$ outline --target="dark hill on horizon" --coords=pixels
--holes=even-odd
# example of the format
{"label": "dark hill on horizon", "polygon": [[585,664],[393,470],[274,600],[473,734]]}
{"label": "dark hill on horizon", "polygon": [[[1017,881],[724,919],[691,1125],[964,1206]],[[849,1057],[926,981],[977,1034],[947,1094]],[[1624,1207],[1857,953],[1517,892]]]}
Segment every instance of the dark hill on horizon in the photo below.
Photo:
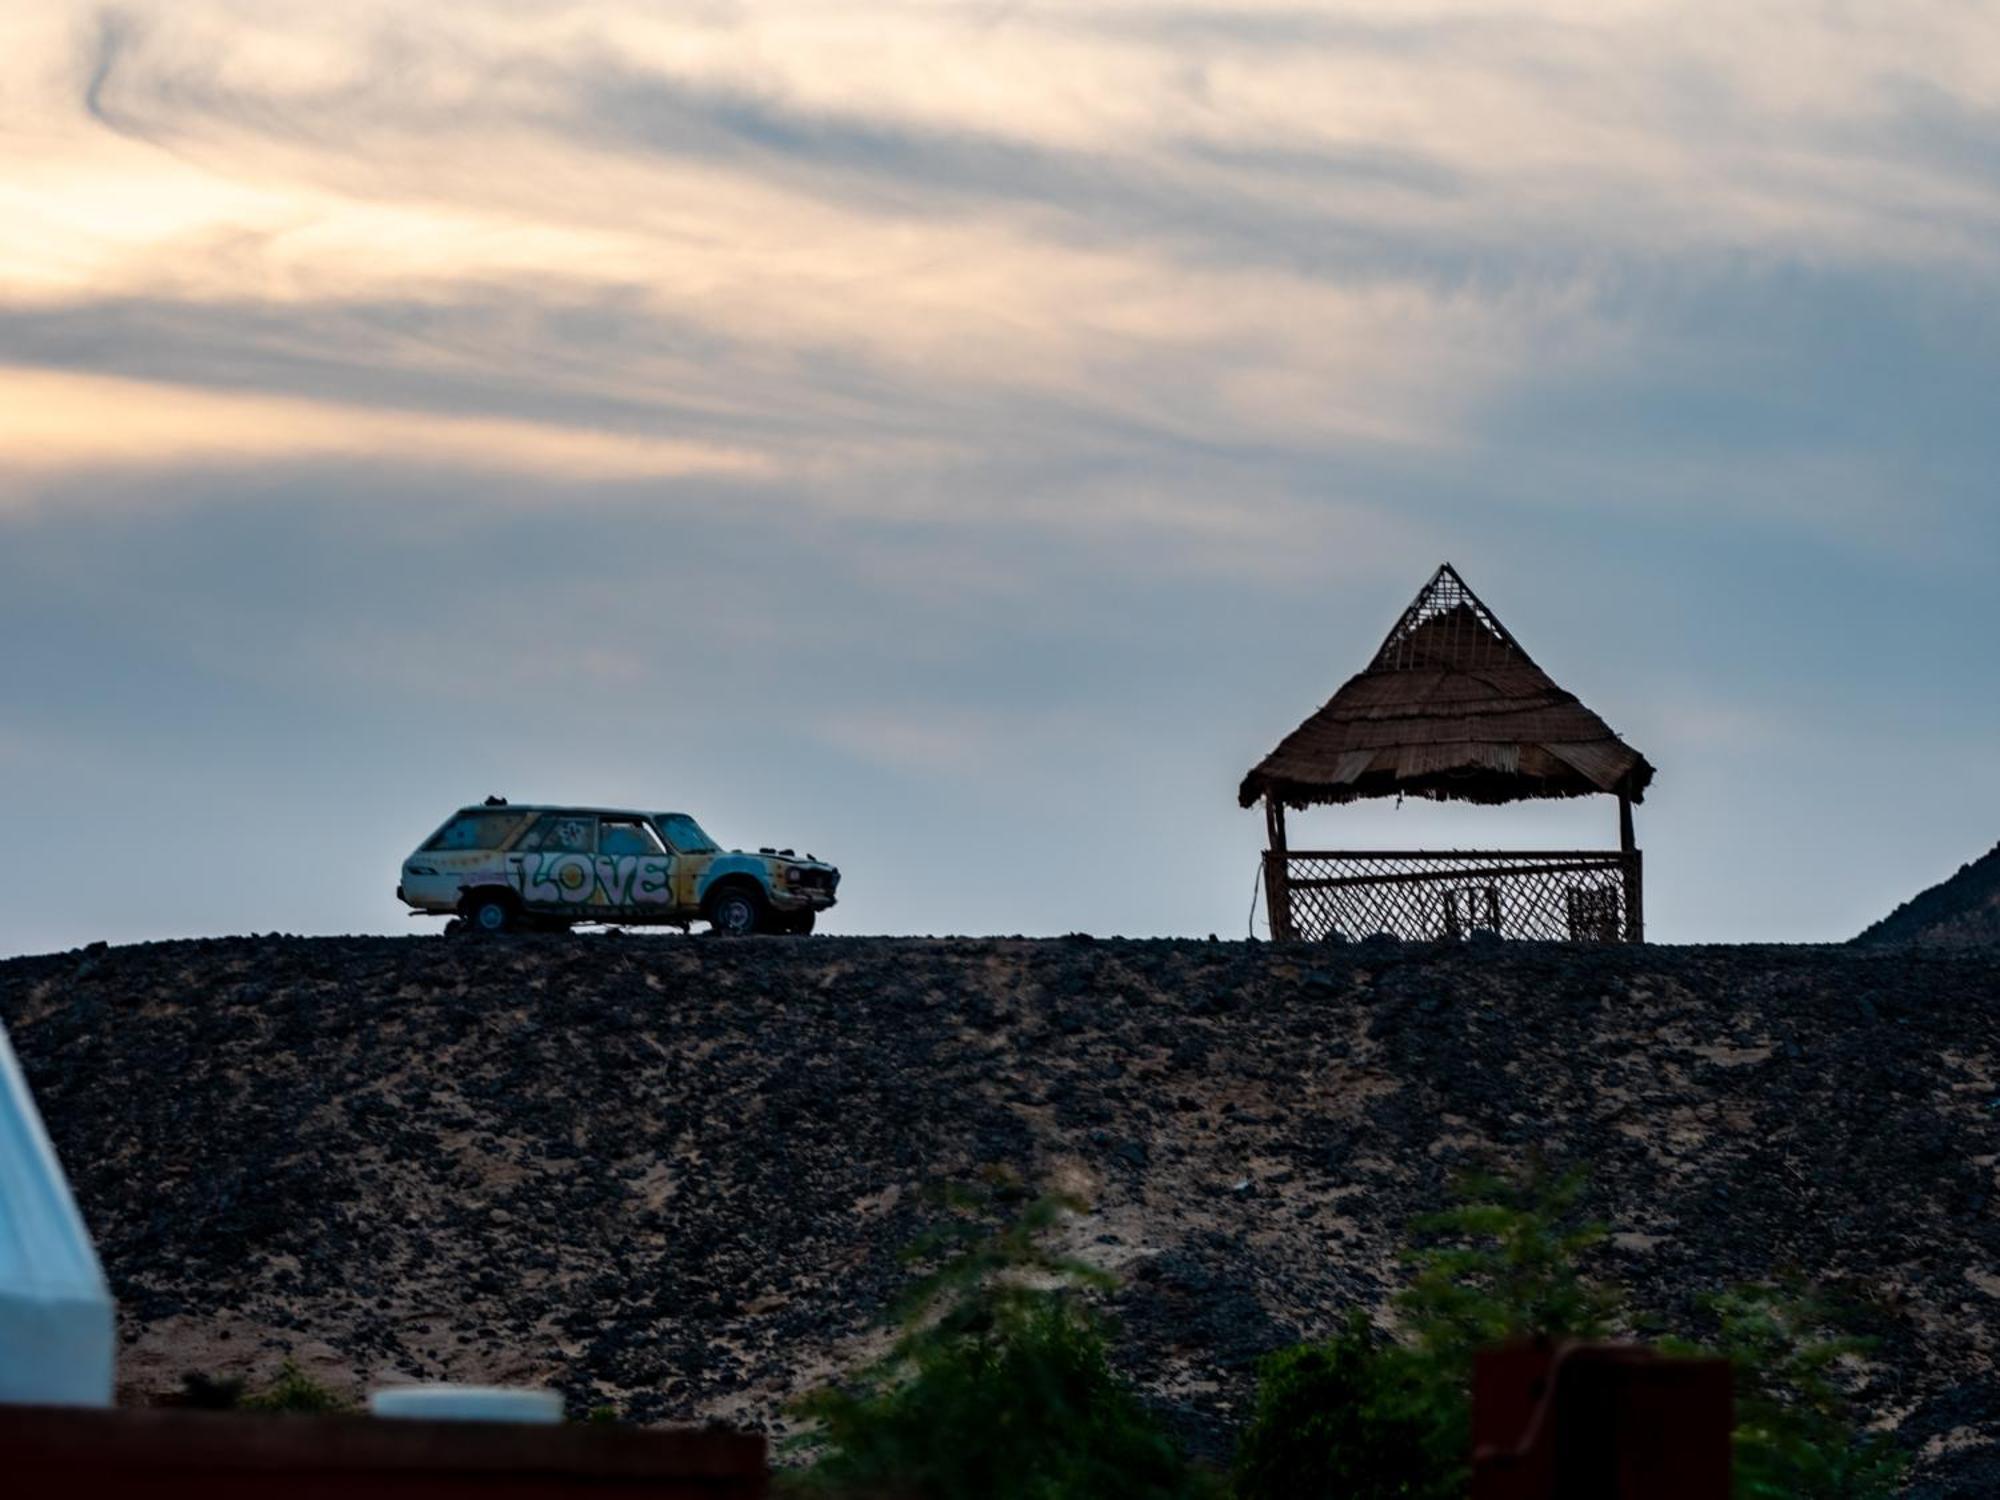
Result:
{"label": "dark hill on horizon", "polygon": [[898,1254],[931,1220],[920,1189],[997,1166],[1089,1197],[1066,1242],[1120,1275],[1118,1360],[1201,1453],[1225,1455],[1263,1350],[1333,1330],[1347,1308],[1385,1306],[1411,1218],[1443,1205],[1454,1172],[1536,1151],[1592,1169],[1592,1209],[1615,1233],[1597,1264],[1679,1328],[1701,1292],[1794,1271],[1858,1301],[1881,1341],[1866,1400],[1920,1454],[1919,1495],[2000,1493],[2000,1219],[2000,952],[1923,949],[1292,945],[1192,941],[584,938],[500,940],[265,937],[99,949],[0,962],[0,1005],[119,1298],[125,1399],[167,1396],[186,1371],[268,1377],[284,1354],[343,1389],[411,1377],[540,1382],[639,1420],[778,1422],[787,1399],[881,1347],[874,1321],[905,1281]]}
{"label": "dark hill on horizon", "polygon": [[1952,877],[1922,892],[1856,937],[1854,943],[1865,946],[1912,944],[1940,947],[2000,946],[2000,844],[1983,856],[1962,866]]}

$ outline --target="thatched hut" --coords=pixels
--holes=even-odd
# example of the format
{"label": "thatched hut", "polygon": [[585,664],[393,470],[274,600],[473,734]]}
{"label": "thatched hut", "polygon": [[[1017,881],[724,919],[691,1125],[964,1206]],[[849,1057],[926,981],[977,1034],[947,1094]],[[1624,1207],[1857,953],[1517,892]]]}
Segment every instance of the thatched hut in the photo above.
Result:
{"label": "thatched hut", "polygon": [[[1371,661],[1244,778],[1238,795],[1242,807],[1264,800],[1270,841],[1263,868],[1271,930],[1274,938],[1391,935],[1408,938],[1491,934],[1548,939],[1638,941],[1643,935],[1641,855],[1634,841],[1631,810],[1653,778],[1655,768],[1543,671],[1447,563],[1440,568],[1402,615]],[[1387,796],[1413,796],[1489,804],[1597,794],[1614,796],[1619,804],[1620,846],[1616,851],[1291,851],[1286,840],[1285,809]]]}

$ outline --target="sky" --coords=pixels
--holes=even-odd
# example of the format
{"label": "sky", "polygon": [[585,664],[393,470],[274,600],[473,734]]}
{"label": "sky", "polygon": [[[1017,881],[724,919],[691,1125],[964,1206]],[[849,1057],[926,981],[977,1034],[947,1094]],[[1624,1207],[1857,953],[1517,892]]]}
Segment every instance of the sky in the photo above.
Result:
{"label": "sky", "polygon": [[[391,894],[402,858],[456,806],[489,795],[690,810],[726,843],[809,848],[845,871],[829,932],[1245,934],[1263,821],[1234,802],[1242,774],[1361,665],[1436,564],[1450,559],[1532,655],[1660,768],[1642,808],[1650,936],[1670,942],[1842,940],[1999,839],[2000,6],[1956,0],[1315,4],[1096,0],[1008,3],[173,3],[0,8],[0,954],[194,934],[418,931]],[[1551,847],[1616,842],[1614,806],[1595,800],[1494,809],[1386,802],[1296,815],[1293,845]]]}

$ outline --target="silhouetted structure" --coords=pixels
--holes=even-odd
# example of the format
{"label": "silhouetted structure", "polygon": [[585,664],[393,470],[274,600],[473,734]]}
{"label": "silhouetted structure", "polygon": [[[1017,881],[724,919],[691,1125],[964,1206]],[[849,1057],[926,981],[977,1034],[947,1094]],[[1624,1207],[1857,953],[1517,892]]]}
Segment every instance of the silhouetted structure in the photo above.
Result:
{"label": "silhouetted structure", "polygon": [[1728,1500],[1732,1490],[1733,1383],[1730,1362],[1722,1358],[1666,1358],[1638,1345],[1519,1342],[1476,1355],[1473,1382],[1471,1500]]}
{"label": "silhouetted structure", "polygon": [[[1263,872],[1273,938],[1390,935],[1410,939],[1475,935],[1586,941],[1640,941],[1643,936],[1642,859],[1634,840],[1631,810],[1655,775],[1652,765],[1543,671],[1447,563],[1440,567],[1392,629],[1371,662],[1245,777],[1238,795],[1242,807],[1264,800],[1270,837]],[[1614,851],[1292,851],[1286,842],[1285,809],[1387,796],[1415,796],[1490,804],[1597,794],[1616,796],[1620,811],[1620,847]]]}
{"label": "silhouetted structure", "polygon": [[36,1499],[78,1492],[166,1500],[352,1500],[435,1500],[439,1497],[534,1500],[632,1496],[652,1500],[763,1500],[770,1492],[766,1441],[761,1434],[718,1430],[639,1430],[583,1424],[536,1426],[512,1423],[391,1420],[349,1415],[272,1417],[246,1413],[126,1409],[107,1411],[0,1405],[0,1466],[13,1494]]}

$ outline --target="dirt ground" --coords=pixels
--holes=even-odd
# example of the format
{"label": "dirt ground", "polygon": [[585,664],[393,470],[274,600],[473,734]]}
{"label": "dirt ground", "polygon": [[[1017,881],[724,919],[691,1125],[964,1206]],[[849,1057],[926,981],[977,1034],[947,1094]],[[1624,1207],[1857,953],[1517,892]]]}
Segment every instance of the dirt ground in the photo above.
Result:
{"label": "dirt ground", "polygon": [[1599,1262],[1665,1323],[1691,1328],[1700,1292],[1794,1272],[1857,1298],[1882,1343],[1869,1379],[1871,1409],[1920,1456],[1916,1495],[1999,1493],[2000,1224],[1992,1200],[2000,1143],[2000,954],[1801,948],[1326,947],[1187,941],[638,938],[602,935],[560,939],[228,939],[91,950],[0,963],[0,1006],[101,1250],[120,1306],[126,1398],[171,1394],[184,1373],[267,1375],[286,1354],[344,1389],[418,1377],[543,1382],[641,1421],[724,1419],[776,1429],[788,1398],[880,1349],[879,1315],[906,1278],[897,1254],[931,1219],[921,1188],[1000,1166],[1091,1199],[1069,1242],[1119,1275],[1120,1360],[1197,1451],[1225,1455],[1260,1353],[1387,1302],[1410,1218],[1442,1204],[1455,1171],[1539,1151],[1592,1170],[1592,1210],[1617,1232]]}

